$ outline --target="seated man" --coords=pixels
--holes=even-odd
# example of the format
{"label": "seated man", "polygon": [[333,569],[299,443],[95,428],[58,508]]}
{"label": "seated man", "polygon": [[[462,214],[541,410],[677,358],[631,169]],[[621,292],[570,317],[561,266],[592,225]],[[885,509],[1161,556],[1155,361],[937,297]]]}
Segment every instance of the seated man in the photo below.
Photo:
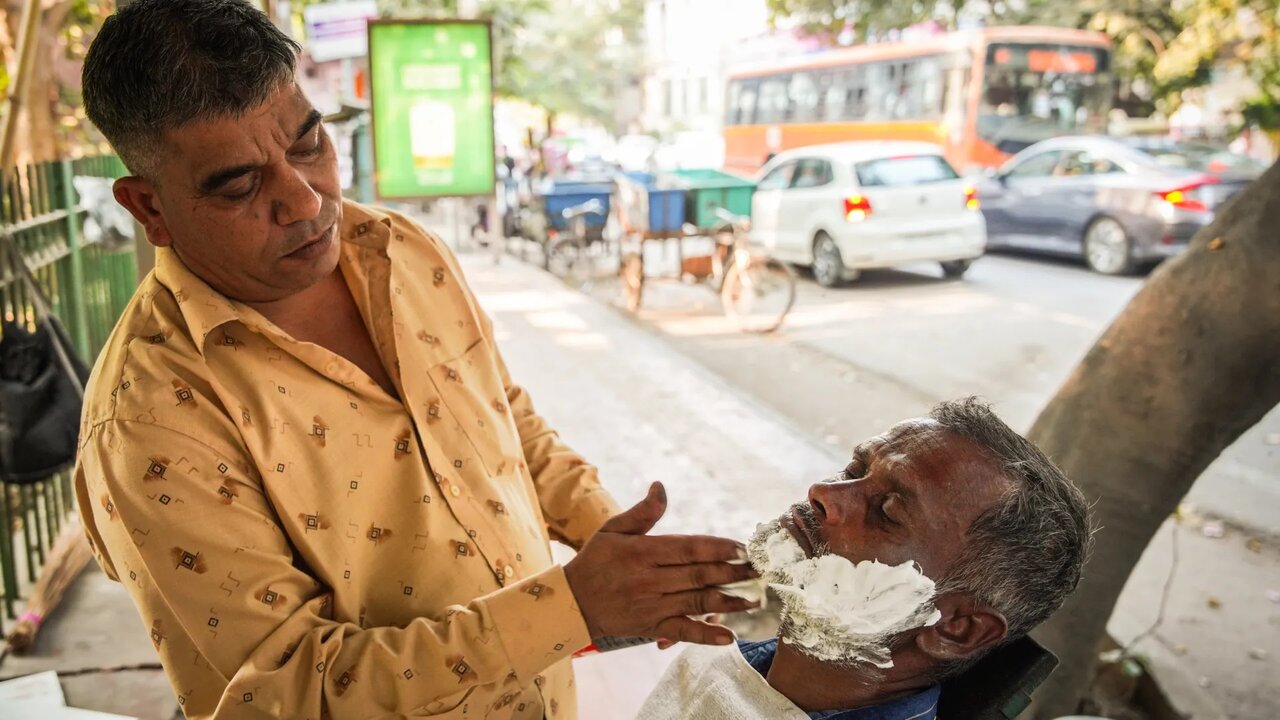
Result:
{"label": "seated man", "polygon": [[966,669],[991,649],[1021,637],[1051,615],[1077,585],[1091,535],[1084,497],[1040,450],[1010,429],[984,403],[971,399],[940,404],[927,418],[906,421],[855,448],[852,462],[835,476],[810,487],[808,499],[759,529],[750,544],[751,562],[783,599],[779,638],[720,648],[690,648],[675,661],[637,716],[646,720],[755,718],[849,720],[934,720],[942,682]]}

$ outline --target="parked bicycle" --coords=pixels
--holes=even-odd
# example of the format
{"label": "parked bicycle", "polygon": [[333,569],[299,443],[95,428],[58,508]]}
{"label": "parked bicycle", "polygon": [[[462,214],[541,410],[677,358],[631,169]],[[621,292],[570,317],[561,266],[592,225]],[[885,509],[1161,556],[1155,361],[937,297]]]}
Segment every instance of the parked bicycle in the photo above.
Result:
{"label": "parked bicycle", "polygon": [[607,214],[606,206],[597,199],[592,200],[564,209],[561,214],[565,221],[565,229],[549,242],[546,257],[546,268],[570,286],[583,291],[589,291],[597,279],[611,274],[610,267],[615,261],[616,253],[612,252],[603,229],[603,220]]}
{"label": "parked bicycle", "polygon": [[[796,277],[789,265],[751,249],[749,237],[750,220],[721,209],[715,211],[716,224],[706,234],[715,242],[711,256],[680,256],[680,271],[676,279],[684,278],[706,283],[719,297],[726,316],[734,318],[744,331],[764,333],[773,331],[780,327],[794,303],[796,290]],[[633,313],[640,308],[645,284],[656,277],[646,275],[643,248],[645,240],[670,240],[683,241],[684,237],[641,237],[640,252],[627,253],[621,261],[620,274],[625,306]]]}

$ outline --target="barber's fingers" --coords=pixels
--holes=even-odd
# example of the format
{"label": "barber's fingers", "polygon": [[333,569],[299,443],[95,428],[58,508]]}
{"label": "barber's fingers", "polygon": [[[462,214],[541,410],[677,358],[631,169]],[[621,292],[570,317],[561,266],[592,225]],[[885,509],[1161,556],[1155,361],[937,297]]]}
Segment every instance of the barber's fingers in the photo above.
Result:
{"label": "barber's fingers", "polygon": [[671,593],[706,588],[738,582],[758,577],[758,573],[749,565],[741,565],[718,562],[707,562],[688,565],[662,566],[654,569],[655,587],[665,593]]}
{"label": "barber's fingers", "polygon": [[646,497],[632,507],[608,520],[601,526],[600,531],[635,535],[643,535],[649,532],[665,513],[667,502],[665,489],[660,482],[653,482],[650,487]]}
{"label": "barber's fingers", "polygon": [[698,563],[728,562],[747,564],[747,553],[745,547],[737,541],[712,536],[698,535],[682,535],[675,534],[652,536],[646,540],[646,552],[656,565],[686,565]]}
{"label": "barber's fingers", "polygon": [[727,645],[736,641],[736,637],[732,631],[726,627],[705,622],[686,617],[674,617],[664,621],[657,626],[658,633],[671,645],[680,642],[686,642],[707,645]]}
{"label": "barber's fingers", "polygon": [[664,609],[677,615],[702,616],[719,613],[728,613],[743,612],[759,608],[760,604],[722,593],[715,589],[704,589],[687,591],[664,596]]}

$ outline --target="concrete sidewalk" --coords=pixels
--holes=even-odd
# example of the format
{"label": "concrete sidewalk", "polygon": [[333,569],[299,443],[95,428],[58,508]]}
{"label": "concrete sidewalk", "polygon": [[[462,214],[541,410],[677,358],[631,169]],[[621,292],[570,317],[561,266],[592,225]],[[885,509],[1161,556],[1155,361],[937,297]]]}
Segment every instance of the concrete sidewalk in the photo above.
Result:
{"label": "concrete sidewalk", "polygon": [[[640,499],[653,479],[666,482],[671,510],[655,532],[708,532],[745,540],[757,522],[772,517],[802,497],[809,483],[832,473],[843,464],[829,449],[815,443],[615,311],[568,289],[543,272],[508,258],[496,267],[488,256],[463,256],[467,275],[493,319],[505,357],[515,380],[529,389],[538,408],[569,443],[600,468],[604,482],[624,506]],[[6,658],[0,665],[0,680],[47,670],[58,670],[70,706],[160,720],[174,717],[177,707],[145,630],[122,586],[107,580],[94,566],[73,585],[61,610],[46,624],[32,655]],[[578,659],[582,719],[628,720],[676,652],[639,648]]]}

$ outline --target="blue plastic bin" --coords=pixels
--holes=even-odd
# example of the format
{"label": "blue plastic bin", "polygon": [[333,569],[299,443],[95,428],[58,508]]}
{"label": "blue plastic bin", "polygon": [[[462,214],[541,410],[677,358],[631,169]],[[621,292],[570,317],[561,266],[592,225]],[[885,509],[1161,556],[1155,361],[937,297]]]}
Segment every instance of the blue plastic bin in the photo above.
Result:
{"label": "blue plastic bin", "polygon": [[665,233],[678,232],[684,225],[686,194],[682,187],[665,187],[659,184],[654,174],[639,172],[629,172],[624,174],[627,180],[643,187],[647,200],[647,228],[649,233]]}
{"label": "blue plastic bin", "polygon": [[560,230],[566,229],[569,221],[562,215],[564,210],[595,200],[602,204],[601,214],[586,214],[584,223],[588,229],[601,228],[605,226],[610,206],[610,201],[613,191],[613,185],[602,183],[571,183],[556,183],[542,195],[544,205],[551,227]]}

